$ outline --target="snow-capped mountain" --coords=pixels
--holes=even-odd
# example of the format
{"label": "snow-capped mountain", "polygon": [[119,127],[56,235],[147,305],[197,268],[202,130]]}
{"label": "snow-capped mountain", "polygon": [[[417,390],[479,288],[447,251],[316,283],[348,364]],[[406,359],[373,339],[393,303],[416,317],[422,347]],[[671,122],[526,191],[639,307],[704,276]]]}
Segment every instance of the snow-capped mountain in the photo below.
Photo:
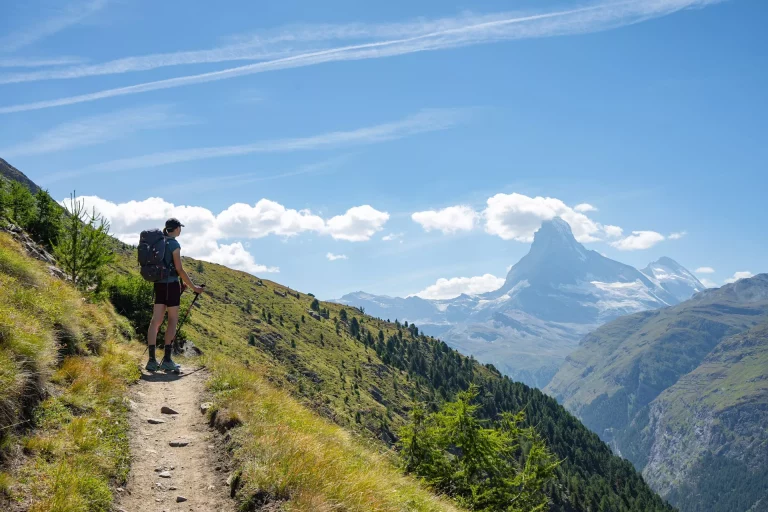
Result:
{"label": "snow-capped mountain", "polygon": [[696,276],[672,259],[667,257],[662,257],[641,270],[645,275],[659,283],[663,288],[676,297],[679,302],[685,301],[697,293],[706,289]]}
{"label": "snow-capped mountain", "polygon": [[587,249],[576,241],[567,222],[556,218],[544,223],[536,233],[529,253],[511,268],[502,287],[492,292],[474,296],[465,295],[445,300],[428,300],[417,297],[399,298],[373,295],[363,292],[347,294],[335,302],[364,307],[367,313],[383,318],[413,322],[428,334],[440,337],[453,347],[486,363],[492,363],[501,371],[528,384],[543,387],[550,379],[566,356],[575,348],[582,336],[602,324],[622,315],[677,304],[705,288],[689,271],[669,258],[661,258],[641,271]]}

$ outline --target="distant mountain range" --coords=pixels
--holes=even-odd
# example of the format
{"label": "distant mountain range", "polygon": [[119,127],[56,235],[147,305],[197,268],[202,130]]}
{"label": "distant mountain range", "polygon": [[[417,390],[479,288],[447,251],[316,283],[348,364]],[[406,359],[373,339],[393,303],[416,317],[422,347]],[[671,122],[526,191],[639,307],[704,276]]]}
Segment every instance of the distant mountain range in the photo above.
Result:
{"label": "distant mountain range", "polygon": [[502,287],[492,292],[474,296],[464,295],[449,300],[428,300],[413,296],[406,298],[379,296],[363,292],[349,293],[334,302],[363,307],[367,313],[378,317],[415,323],[427,333],[439,337],[463,353],[473,355],[482,362],[492,364],[511,377],[533,386],[542,387],[547,384],[567,355],[575,348],[582,337],[602,324],[622,315],[674,305],[705,289],[704,285],[690,272],[670,258],[661,258],[641,271],[587,249],[575,240],[569,224],[559,217],[543,223],[535,235],[529,253],[511,268]]}
{"label": "distant mountain range", "polygon": [[768,273],[712,290],[708,290],[677,306],[622,317],[599,328],[584,339],[577,350],[572,353],[544,391],[552,395],[640,470],[651,486],[683,511],[768,511],[768,355]]}

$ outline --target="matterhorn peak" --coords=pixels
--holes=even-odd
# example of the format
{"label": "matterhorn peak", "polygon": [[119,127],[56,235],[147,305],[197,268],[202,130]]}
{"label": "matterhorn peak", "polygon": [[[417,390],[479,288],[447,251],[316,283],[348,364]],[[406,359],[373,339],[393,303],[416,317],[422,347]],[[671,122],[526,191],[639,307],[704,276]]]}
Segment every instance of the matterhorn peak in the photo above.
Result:
{"label": "matterhorn peak", "polygon": [[539,229],[535,232],[531,252],[538,252],[542,251],[548,253],[553,251],[560,252],[564,250],[574,251],[581,254],[585,251],[582,245],[577,242],[574,236],[570,226],[566,221],[559,217],[555,217],[550,220],[544,221]]}

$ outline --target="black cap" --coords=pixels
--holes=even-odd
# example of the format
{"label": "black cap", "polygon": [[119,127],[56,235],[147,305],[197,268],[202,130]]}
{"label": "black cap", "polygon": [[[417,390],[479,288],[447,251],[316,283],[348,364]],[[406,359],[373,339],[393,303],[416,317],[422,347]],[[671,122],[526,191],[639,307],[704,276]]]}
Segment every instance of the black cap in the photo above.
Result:
{"label": "black cap", "polygon": [[184,226],[178,219],[174,218],[170,218],[165,222],[165,226],[166,230],[171,231],[175,230],[178,226],[184,227]]}

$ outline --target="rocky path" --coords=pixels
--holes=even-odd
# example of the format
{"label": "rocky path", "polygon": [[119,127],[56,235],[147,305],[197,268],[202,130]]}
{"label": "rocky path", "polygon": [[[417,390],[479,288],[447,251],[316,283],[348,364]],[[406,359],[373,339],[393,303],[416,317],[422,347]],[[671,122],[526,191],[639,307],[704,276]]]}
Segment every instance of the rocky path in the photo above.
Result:
{"label": "rocky path", "polygon": [[117,509],[125,512],[154,511],[235,511],[235,503],[229,496],[228,473],[225,461],[216,445],[216,436],[207,424],[205,415],[201,411],[206,375],[204,371],[177,375],[160,373],[152,374],[143,373],[140,382],[134,387],[131,419],[131,473],[126,487],[118,490]]}

